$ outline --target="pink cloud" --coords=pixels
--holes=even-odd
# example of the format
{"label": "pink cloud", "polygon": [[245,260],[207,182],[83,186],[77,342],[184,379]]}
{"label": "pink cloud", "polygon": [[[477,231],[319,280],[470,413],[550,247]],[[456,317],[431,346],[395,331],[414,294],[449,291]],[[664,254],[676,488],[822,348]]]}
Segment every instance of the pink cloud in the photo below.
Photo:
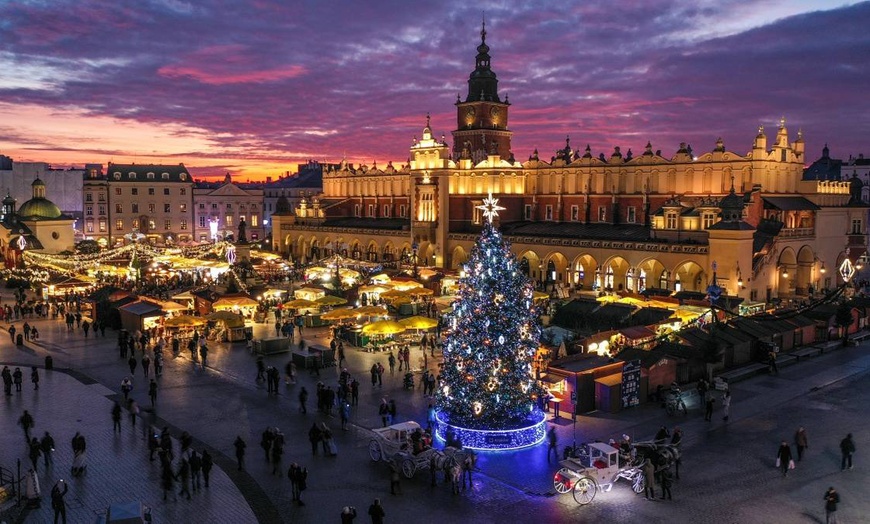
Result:
{"label": "pink cloud", "polygon": [[232,72],[200,69],[193,66],[173,65],[158,68],[158,74],[168,78],[175,78],[188,77],[205,84],[218,85],[271,82],[300,76],[306,73],[306,67],[296,65],[275,69],[241,72]]}

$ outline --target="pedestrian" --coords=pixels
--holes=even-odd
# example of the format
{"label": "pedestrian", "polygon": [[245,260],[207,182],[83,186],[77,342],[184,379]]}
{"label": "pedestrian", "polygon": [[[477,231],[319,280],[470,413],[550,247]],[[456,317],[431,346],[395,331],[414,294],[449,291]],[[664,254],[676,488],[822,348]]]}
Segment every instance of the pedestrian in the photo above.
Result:
{"label": "pedestrian", "polygon": [[24,432],[25,436],[25,440],[29,443],[31,439],[30,433],[35,424],[35,422],[31,414],[25,409],[22,415],[19,419],[18,423],[22,428]]}
{"label": "pedestrian", "polygon": [[672,475],[669,467],[665,467],[660,473],[660,481],[662,488],[662,492],[661,499],[664,500],[667,496],[667,500],[672,500],[671,485],[672,487]]}
{"label": "pedestrian", "polygon": [[314,422],[308,434],[312,449],[312,454],[316,456],[317,452],[318,445],[321,440],[321,431],[316,422]]}
{"label": "pedestrian", "polygon": [[662,425],[656,434],[654,438],[654,443],[657,445],[661,445],[665,444],[667,438],[671,436],[666,426]]}
{"label": "pedestrian", "polygon": [[382,506],[379,498],[376,498],[370,506],[368,512],[371,518],[371,524],[383,524],[385,515],[385,512]]}
{"label": "pedestrian", "polygon": [[52,454],[54,450],[55,443],[53,438],[48,431],[46,431],[40,442],[41,449],[43,456],[46,469],[49,465],[53,463]]}
{"label": "pedestrian", "polygon": [[837,510],[837,505],[840,501],[840,496],[833,486],[829,488],[824,495],[826,516],[826,524],[837,524],[836,512]]}
{"label": "pedestrian", "polygon": [[397,420],[397,407],[394,399],[389,400],[389,421],[390,425],[394,424]]}
{"label": "pedestrian", "polygon": [[134,354],[131,354],[130,359],[129,357],[128,363],[130,370],[131,376],[135,376],[135,371],[138,363],[136,359]]}
{"label": "pedestrian", "polygon": [[388,363],[390,371],[390,372],[391,377],[394,373],[395,366],[396,362],[396,359],[392,351],[390,351],[388,359]]}
{"label": "pedestrian", "polygon": [[681,428],[675,426],[672,437],[670,445],[675,448],[676,452],[674,460],[675,472],[675,476],[676,480],[680,480],[679,471],[681,463],[681,455],[680,448],[683,436]]}
{"label": "pedestrian", "polygon": [[339,363],[339,367],[343,366],[342,365],[342,362],[346,360],[345,354],[345,350],[343,344],[343,342],[339,342],[338,347]]}
{"label": "pedestrian", "polygon": [[68,487],[62,478],[54,486],[51,493],[51,500],[52,508],[54,511],[54,523],[57,524],[58,518],[60,515],[63,524],[66,524],[66,507],[64,497],[68,491]]}
{"label": "pedestrian", "polygon": [[850,470],[853,468],[852,462],[852,456],[856,450],[852,435],[850,432],[840,443],[840,448],[842,457],[841,462],[841,471],[846,469],[847,463]]}
{"label": "pedestrian", "polygon": [[300,466],[293,462],[288,473],[288,477],[292,471],[292,475],[291,484],[295,500],[299,506],[304,506],[305,504],[301,499],[301,494],[307,487],[307,480],[308,472],[307,468]]}
{"label": "pedestrian", "polygon": [[11,391],[13,383],[12,375],[7,365],[3,367],[2,373],[2,377],[4,385],[4,392],[7,397],[12,395]]}
{"label": "pedestrian", "polygon": [[730,390],[726,390],[723,397],[722,401],[723,417],[723,421],[728,422],[730,414],[731,395]]}
{"label": "pedestrian", "polygon": [[378,377],[378,368],[377,364],[373,364],[370,370],[371,379],[372,387],[374,387],[377,385]]}
{"label": "pedestrian", "polygon": [[[163,501],[167,500],[167,496],[170,492],[173,496],[173,500],[178,501],[174,491],[174,484],[175,476],[172,471],[171,467],[171,463],[164,462],[162,466],[161,482],[161,486],[163,490]],[[167,454],[161,451],[161,459]]]}
{"label": "pedestrian", "polygon": [[129,395],[133,388],[132,379],[129,375],[122,380],[121,385],[121,390],[124,396],[125,403],[129,400]]}
{"label": "pedestrian", "polygon": [[38,467],[38,460],[42,453],[41,450],[41,446],[39,440],[34,436],[29,443],[29,450],[28,454],[34,471],[37,471]]}
{"label": "pedestrian", "polygon": [[655,500],[655,467],[648,456],[644,461],[642,467],[645,482],[644,483],[645,488],[644,492],[646,500]]}
{"label": "pedestrian", "polygon": [[207,450],[203,450],[201,457],[201,464],[202,472],[205,488],[209,488],[209,480],[210,472],[212,468],[213,464],[213,460],[211,456]]}
{"label": "pedestrian", "polygon": [[285,385],[296,384],[295,375],[295,365],[292,360],[287,362],[285,366]]}
{"label": "pedestrian", "polygon": [[265,380],[265,372],[266,370],[264,360],[262,355],[258,355],[257,360],[256,358],[257,373],[255,381],[259,382],[260,381]]}
{"label": "pedestrian", "polygon": [[188,500],[191,500],[190,485],[191,468],[188,460],[182,459],[178,472],[175,479],[180,481],[182,487],[178,495],[186,495]]}
{"label": "pedestrian", "polygon": [[278,434],[273,441],[271,449],[272,474],[280,477],[282,473],[283,441],[283,435]]}
{"label": "pedestrian", "polygon": [[147,378],[149,376],[151,361],[150,357],[144,351],[142,356],[141,363],[143,370],[143,376]]}
{"label": "pedestrian", "polygon": [[351,392],[351,405],[355,406],[358,405],[359,395],[359,382],[354,378],[351,382],[350,386]]}
{"label": "pedestrian", "polygon": [[38,370],[36,366],[33,366],[32,369],[31,376],[31,380],[34,386],[34,390],[38,390],[39,388],[39,375]]}
{"label": "pedestrian", "polygon": [[246,445],[245,441],[243,440],[241,436],[237,436],[237,438],[234,442],[235,452],[239,472],[243,470],[244,460]]}
{"label": "pedestrian", "polygon": [[380,415],[382,422],[382,427],[387,427],[390,414],[389,412],[390,410],[389,405],[384,397],[383,397],[379,407],[378,414]]}
{"label": "pedestrian", "polygon": [[302,414],[307,414],[307,405],[308,393],[307,389],[303,386],[300,391],[298,396],[299,404],[300,405],[299,409]]}
{"label": "pedestrian", "polygon": [[191,450],[189,460],[193,491],[196,492],[201,489],[201,482],[202,460],[195,450]]}
{"label": "pedestrian", "polygon": [[134,399],[129,399],[128,410],[130,415],[132,426],[135,427],[136,425],[136,419],[140,412],[140,409],[137,403]]}
{"label": "pedestrian", "polygon": [[148,439],[149,461],[153,462],[154,458],[154,453],[159,449],[160,445],[157,432],[156,434],[154,429],[153,431],[149,431]]}
{"label": "pedestrian", "polygon": [[111,411],[111,414],[113,422],[113,434],[116,430],[119,434],[121,431],[121,407],[119,403],[115,402],[113,407]]}
{"label": "pedestrian", "polygon": [[340,517],[341,519],[341,524],[353,524],[353,520],[357,517],[357,511],[355,507],[351,506],[345,506],[342,510]]}
{"label": "pedestrian", "polygon": [[776,360],[777,358],[775,347],[771,348],[768,354],[768,358],[769,374],[778,374],[778,369]]}
{"label": "pedestrian", "polygon": [[713,412],[714,398],[712,392],[707,391],[706,395],[705,408],[705,421],[711,421]]}
{"label": "pedestrian", "polygon": [[547,453],[547,459],[550,464],[550,457],[551,451],[558,463],[559,458],[558,451],[558,440],[557,435],[555,431],[555,427],[551,427],[547,433],[548,446]]}
{"label": "pedestrian", "polygon": [[152,378],[149,385],[149,395],[152,407],[153,409],[156,404],[158,386],[154,378]]}
{"label": "pedestrian", "polygon": [[808,448],[808,439],[807,434],[805,428],[802,426],[798,428],[795,434],[795,442],[797,450],[798,461],[801,461],[805,450]]}
{"label": "pedestrian", "polygon": [[348,423],[350,414],[350,404],[344,398],[340,402],[339,412],[340,412],[341,425],[341,429],[346,431],[349,428],[347,427]]}
{"label": "pedestrian", "polygon": [[790,446],[785,440],[783,440],[777,453],[776,465],[781,468],[783,477],[787,476],[788,470],[794,468]]}
{"label": "pedestrian", "polygon": [[377,364],[377,378],[378,386],[382,388],[382,378],[385,370],[381,363],[379,361]]}
{"label": "pedestrian", "polygon": [[400,473],[400,466],[396,459],[390,459],[388,463],[390,470],[390,493],[394,495],[401,494]]}
{"label": "pedestrian", "polygon": [[15,392],[21,392],[22,390],[23,374],[20,367],[16,367],[13,373],[13,380],[15,387]]}

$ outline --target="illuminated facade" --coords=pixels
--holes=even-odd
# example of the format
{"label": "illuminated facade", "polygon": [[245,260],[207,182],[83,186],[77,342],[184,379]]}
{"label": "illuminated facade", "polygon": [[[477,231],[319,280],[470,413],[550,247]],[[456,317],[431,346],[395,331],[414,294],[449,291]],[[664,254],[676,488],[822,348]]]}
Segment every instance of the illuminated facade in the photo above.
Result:
{"label": "illuminated facade", "polygon": [[6,267],[13,267],[19,263],[23,250],[54,254],[74,249],[74,219],[70,216],[62,213],[59,207],[46,197],[46,184],[37,177],[31,184],[32,197],[16,209],[16,201],[8,192],[0,208],[0,251]]}
{"label": "illuminated facade", "polygon": [[264,238],[263,210],[263,189],[255,188],[242,188],[232,182],[231,176],[227,173],[222,184],[215,188],[213,184],[198,184],[193,188],[196,221],[194,227],[194,238],[199,242],[212,241],[211,222],[216,221],[216,234],[221,239],[229,237],[238,240],[239,223],[244,219],[246,227],[246,241],[255,242]]}
{"label": "illuminated facade", "polygon": [[416,256],[420,264],[460,269],[481,228],[482,218],[477,207],[490,191],[507,209],[500,214],[500,227],[530,278],[575,288],[638,292],[648,288],[701,291],[709,285],[714,261],[720,286],[750,302],[800,296],[839,284],[835,269],[846,255],[854,260],[866,252],[867,211],[860,198],[861,184],[851,180],[804,180],[805,148],[801,132],[792,141],[783,118],[771,136],[760,127],[747,154],[734,153],[719,139],[709,151],[694,151],[683,143],[674,154],[666,154],[647,143],[640,155],[617,147],[609,154],[573,149],[569,140],[547,160],[536,151],[523,163],[513,158],[507,121],[509,102],[500,98],[483,30],[466,100],[457,100],[457,129],[453,131],[453,148],[433,133],[428,120],[421,136],[410,149],[410,163],[399,168],[342,164],[323,173],[323,194],[316,203],[304,202],[292,212],[273,215],[273,247],[303,261],[341,251],[356,258],[393,261]]}

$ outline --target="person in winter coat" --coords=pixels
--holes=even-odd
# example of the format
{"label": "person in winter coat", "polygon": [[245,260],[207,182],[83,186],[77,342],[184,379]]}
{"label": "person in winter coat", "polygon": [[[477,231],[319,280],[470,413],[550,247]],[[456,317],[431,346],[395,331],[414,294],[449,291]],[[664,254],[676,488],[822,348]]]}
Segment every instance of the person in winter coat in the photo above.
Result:
{"label": "person in winter coat", "polygon": [[357,517],[357,511],[355,507],[349,506],[345,506],[342,511],[340,516],[341,520],[341,524],[353,524],[353,520]]}
{"label": "person in winter coat", "polygon": [[34,385],[34,390],[38,390],[39,388],[39,375],[38,370],[36,366],[33,366],[32,369],[31,376],[31,380]]}
{"label": "person in winter coat", "polygon": [[385,516],[385,512],[381,504],[380,499],[376,498],[370,506],[368,512],[369,516],[370,514],[372,524],[383,524]]}
{"label": "person in winter coat", "polygon": [[312,449],[312,454],[317,456],[317,451],[318,445],[322,437],[322,433],[316,422],[314,422],[308,434]]}
{"label": "person in winter coat", "polygon": [[796,443],[798,461],[801,461],[805,450],[808,448],[808,440],[807,433],[804,427],[800,426],[795,434],[795,445]]}
{"label": "person in winter coat", "polygon": [[63,480],[59,480],[52,489],[51,496],[52,509],[54,510],[54,523],[57,524],[58,517],[61,516],[63,524],[66,524],[66,507],[64,498],[69,488]]}
{"label": "person in winter coat", "polygon": [[790,447],[788,443],[784,439],[781,444],[777,453],[777,465],[781,468],[783,476],[787,476],[788,471],[790,463],[792,460],[792,455]]}
{"label": "person in winter coat", "polygon": [[848,462],[848,468],[852,470],[852,456],[856,450],[852,435],[850,432],[840,443],[841,455],[842,455],[841,464],[841,470],[845,470]]}
{"label": "person in winter coat", "polygon": [[644,493],[647,500],[655,500],[655,467],[650,459],[646,458],[642,466],[645,482],[645,489]]}
{"label": "person in winter coat", "polygon": [[46,431],[44,435],[40,441],[40,445],[44,460],[46,468],[53,462],[51,454],[54,452],[54,448],[55,444],[54,440],[50,433]]}
{"label": "person in winter coat", "polygon": [[839,495],[834,487],[829,487],[824,496],[826,515],[826,524],[835,524],[837,520],[836,517],[837,505],[840,501]]}
{"label": "person in winter coat", "polygon": [[243,440],[241,436],[237,436],[237,438],[234,442],[235,453],[237,461],[238,470],[242,471],[244,464],[244,460],[246,445],[245,441]]}
{"label": "person in winter coat", "polygon": [[211,456],[207,450],[203,450],[201,458],[201,465],[205,488],[209,488],[209,477],[213,464],[213,460]]}

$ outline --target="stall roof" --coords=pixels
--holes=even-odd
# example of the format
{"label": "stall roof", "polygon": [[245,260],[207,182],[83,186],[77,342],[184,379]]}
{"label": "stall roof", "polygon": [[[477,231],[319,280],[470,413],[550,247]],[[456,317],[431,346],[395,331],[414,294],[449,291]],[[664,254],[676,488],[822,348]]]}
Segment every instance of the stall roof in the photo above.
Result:
{"label": "stall roof", "polygon": [[552,367],[572,372],[580,372],[587,371],[610,364],[614,363],[614,360],[608,357],[597,355],[598,354],[593,355],[589,354],[579,359],[566,362],[558,362],[552,365]]}
{"label": "stall roof", "polygon": [[620,329],[619,332],[628,339],[633,340],[640,340],[654,338],[657,334],[652,330],[645,326],[636,326]]}
{"label": "stall roof", "polygon": [[614,386],[622,383],[622,373],[616,373],[606,376],[600,377],[594,380],[594,382],[603,384],[607,386]]}
{"label": "stall roof", "polygon": [[647,368],[653,364],[669,356],[661,351],[657,350],[648,351],[634,348],[625,348],[616,355],[617,360],[628,362],[634,360],[640,360],[642,367]]}
{"label": "stall roof", "polygon": [[162,312],[160,306],[147,301],[139,300],[119,307],[120,310],[137,315],[148,315],[153,313],[153,316],[157,316]]}

